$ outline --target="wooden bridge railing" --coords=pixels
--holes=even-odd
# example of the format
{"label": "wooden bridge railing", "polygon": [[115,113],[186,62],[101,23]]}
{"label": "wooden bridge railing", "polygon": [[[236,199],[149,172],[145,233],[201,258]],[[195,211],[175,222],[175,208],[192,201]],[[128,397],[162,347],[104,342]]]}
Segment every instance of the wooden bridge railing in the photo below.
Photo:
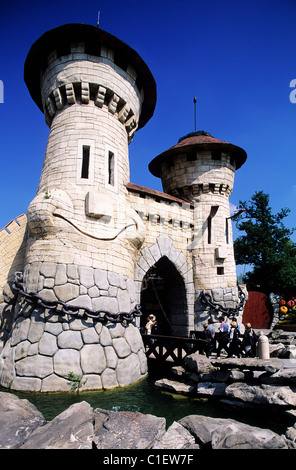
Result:
{"label": "wooden bridge railing", "polygon": [[182,363],[185,355],[194,353],[194,352],[202,350],[205,344],[205,340],[186,337],[181,337],[158,335],[152,335],[142,334],[143,341],[145,346],[145,351],[147,358],[163,361],[169,360],[178,365]]}

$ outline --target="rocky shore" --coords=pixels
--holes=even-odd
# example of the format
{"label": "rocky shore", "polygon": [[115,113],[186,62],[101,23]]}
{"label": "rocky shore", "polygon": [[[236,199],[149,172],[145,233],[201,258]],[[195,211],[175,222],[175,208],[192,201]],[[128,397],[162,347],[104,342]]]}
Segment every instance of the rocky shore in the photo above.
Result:
{"label": "rocky shore", "polygon": [[[171,377],[155,381],[155,386],[169,392],[221,401],[235,407],[265,407],[267,412],[277,410],[279,419],[289,422],[285,431],[281,435],[269,429],[264,429],[246,424],[233,419],[216,418],[200,415],[189,415],[167,426],[165,418],[137,412],[111,411],[98,408],[94,409],[85,401],[77,402],[61,413],[51,421],[47,421],[32,403],[9,392],[0,392],[0,449],[115,449],[149,449],[153,450],[168,449],[182,450],[225,449],[296,449],[296,369],[293,358],[288,361],[279,357],[272,357],[267,360],[252,358],[209,358],[198,353],[185,356],[183,366],[171,367]],[[284,349],[275,347],[276,351]]]}
{"label": "rocky shore", "polygon": [[277,358],[266,360],[254,358],[241,358],[209,359],[205,356],[197,353],[185,357],[183,366],[176,366],[171,368],[172,378],[164,378],[155,382],[156,386],[175,393],[182,393],[198,397],[212,396],[231,399],[246,403],[282,406],[286,408],[296,408],[296,368],[284,368],[284,362]]}
{"label": "rocky shore", "polygon": [[11,393],[0,392],[0,449],[83,449],[96,450],[111,449],[119,451],[123,449],[148,449],[155,450],[166,449],[184,450],[223,449],[292,449],[296,447],[296,425],[288,428],[285,434],[280,435],[270,430],[244,424],[232,419],[213,418],[199,415],[190,415],[172,423],[167,430],[165,418],[137,412],[113,411],[104,410],[99,408],[94,409],[85,401],[75,403],[57,416],[51,421],[47,421],[34,405],[25,399],[21,399]]}

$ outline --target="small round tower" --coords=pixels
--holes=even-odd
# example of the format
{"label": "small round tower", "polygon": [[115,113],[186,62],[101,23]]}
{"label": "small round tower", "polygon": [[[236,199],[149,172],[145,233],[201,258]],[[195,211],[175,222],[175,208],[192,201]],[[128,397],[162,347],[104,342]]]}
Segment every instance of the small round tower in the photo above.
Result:
{"label": "small round tower", "polygon": [[[195,289],[197,300],[200,294],[206,292],[212,302],[217,303],[226,308],[234,308],[238,301],[237,277],[233,249],[232,229],[230,216],[229,199],[233,187],[235,171],[241,167],[247,158],[246,152],[241,148],[227,142],[216,139],[206,132],[198,131],[189,134],[181,138],[177,144],[159,155],[150,162],[149,167],[152,174],[161,178],[164,191],[169,194],[185,199],[194,204],[194,239],[187,247],[192,253]],[[196,323],[200,323],[204,317],[205,304],[197,301],[195,309]]]}

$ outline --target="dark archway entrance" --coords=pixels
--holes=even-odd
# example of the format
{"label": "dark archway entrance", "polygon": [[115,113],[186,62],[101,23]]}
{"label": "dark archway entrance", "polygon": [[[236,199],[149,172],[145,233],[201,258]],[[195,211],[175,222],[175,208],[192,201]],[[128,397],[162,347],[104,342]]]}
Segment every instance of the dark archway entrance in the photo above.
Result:
{"label": "dark archway entrance", "polygon": [[152,314],[156,316],[158,328],[158,334],[164,335],[187,336],[188,324],[188,318],[186,294],[185,285],[182,277],[172,262],[165,256],[164,256],[148,270],[143,279],[141,293],[141,306],[143,314],[141,322],[141,326],[145,326],[148,315]]}

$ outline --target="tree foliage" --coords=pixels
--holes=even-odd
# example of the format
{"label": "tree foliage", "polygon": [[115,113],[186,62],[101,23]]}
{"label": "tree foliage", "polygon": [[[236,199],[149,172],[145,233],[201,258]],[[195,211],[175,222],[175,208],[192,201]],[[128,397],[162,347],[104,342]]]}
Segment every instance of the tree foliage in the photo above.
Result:
{"label": "tree foliage", "polygon": [[285,227],[283,221],[288,215],[290,211],[288,208],[281,209],[279,213],[273,214],[269,202],[269,195],[260,190],[252,196],[249,202],[243,201],[239,201],[239,209],[245,209],[243,213],[237,218],[236,224],[237,230],[245,232],[234,241],[234,252],[237,265],[251,265],[253,271],[248,271],[244,276],[244,282],[247,284],[248,290],[258,290],[267,294],[273,292],[284,296],[288,296],[296,293],[296,246],[290,238],[294,231]]}

